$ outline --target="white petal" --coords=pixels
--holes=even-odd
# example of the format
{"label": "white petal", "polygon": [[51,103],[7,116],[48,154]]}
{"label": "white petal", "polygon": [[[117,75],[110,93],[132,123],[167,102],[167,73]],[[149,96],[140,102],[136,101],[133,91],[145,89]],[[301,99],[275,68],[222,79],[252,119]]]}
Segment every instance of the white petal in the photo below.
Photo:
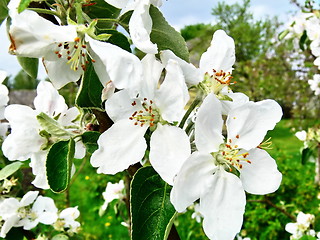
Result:
{"label": "white petal", "polygon": [[185,61],[176,56],[171,50],[165,50],[160,52],[160,57],[163,64],[167,64],[168,63],[170,59],[177,61],[183,72],[185,79],[186,83],[190,85],[196,85],[203,80],[203,76],[198,68],[197,68],[192,64]]}
{"label": "white petal", "polygon": [[69,108],[66,104],[64,99],[53,86],[51,83],[44,81],[40,81],[40,82],[37,87],[37,95],[34,100],[34,104],[37,111],[39,112],[43,112],[50,116],[55,116],[66,111]]}
{"label": "white petal", "polygon": [[80,78],[83,72],[83,70],[79,68],[76,72],[71,68],[70,64],[66,63],[69,61],[65,58],[60,58],[55,61],[43,60],[43,63],[49,78],[52,83],[56,89],[59,89],[71,82],[77,82]]}
{"label": "white petal", "polygon": [[134,10],[129,22],[129,30],[132,41],[135,46],[140,50],[146,53],[156,54],[158,51],[157,45],[151,42],[150,39],[150,35],[152,28],[152,20],[149,14],[150,2],[151,1],[145,0],[140,0],[137,4],[135,9]]}
{"label": "white petal", "polygon": [[249,97],[246,95],[242,93],[235,93],[231,92],[229,93],[225,93],[225,95],[226,95],[232,99],[232,101],[224,100],[221,101],[222,107],[222,114],[227,116],[231,109],[238,107],[248,102],[249,102]]}
{"label": "white petal", "polygon": [[185,131],[175,126],[164,125],[158,124],[157,129],[152,133],[150,143],[150,161],[155,170],[157,171],[164,181],[173,186],[173,180],[183,164],[190,155],[191,151],[189,139]]}
{"label": "white petal", "polygon": [[22,207],[27,206],[33,203],[38,196],[39,192],[37,191],[30,191],[26,193],[20,201],[20,206]]}
{"label": "white petal", "polygon": [[[133,98],[130,97],[130,92],[125,89],[115,93],[111,98],[106,101],[105,106],[106,111],[108,115],[114,122],[118,121],[122,119],[129,119],[135,111],[138,111],[142,109],[142,107],[139,99]],[[133,104],[134,101],[137,104]]]}
{"label": "white petal", "polygon": [[[116,88],[121,89],[128,88],[131,92],[131,97],[136,96],[138,87],[142,78],[142,68],[140,60],[134,55],[124,50],[119,47],[109,43],[103,42],[98,41],[86,36],[86,40],[89,41],[90,47],[93,51],[93,58],[98,57],[102,61],[111,80],[114,84]],[[103,81],[102,84],[106,84]],[[99,72],[96,73],[99,74]]]}
{"label": "white petal", "polygon": [[198,150],[208,153],[215,152],[219,149],[220,144],[225,140],[223,140],[222,129],[223,124],[222,113],[222,107],[220,102],[212,92],[204,100],[197,113],[195,123],[195,139],[196,145]]}
{"label": "white petal", "polygon": [[15,128],[19,128],[20,129],[22,125],[26,125],[30,128],[39,128],[40,126],[36,120],[37,112],[28,106],[16,104],[11,104],[5,108],[5,117],[9,122],[13,132],[14,130],[15,132]]}
{"label": "white petal", "polygon": [[39,58],[44,56],[54,50],[54,46],[62,42],[69,42],[73,41],[77,36],[76,27],[72,25],[64,26],[60,26],[56,25],[49,21],[41,17],[33,11],[26,10],[21,13],[12,16],[12,23],[9,30],[10,38],[12,43],[11,48],[17,55],[22,56],[28,57]]}
{"label": "white petal", "polygon": [[54,203],[53,199],[52,199],[48,197],[39,196],[32,206],[32,210],[35,214],[36,213],[38,221],[44,224],[52,224],[57,220],[58,216],[57,214],[58,210]]}
{"label": "white petal", "polygon": [[171,191],[170,199],[175,208],[178,212],[182,212],[195,201],[200,198],[201,193],[206,190],[208,186],[208,182],[216,167],[213,162],[213,159],[211,155],[198,152],[194,152],[185,162],[182,166],[180,171],[174,180],[173,187]]}
{"label": "white petal", "polygon": [[248,192],[252,194],[266,194],[271,193],[275,191],[279,188],[282,178],[282,174],[278,171],[276,163],[274,159],[264,150],[256,148],[249,151],[249,154],[247,158],[251,161],[251,164],[244,162],[240,174],[240,178],[242,182],[244,189]]}
{"label": "white petal", "polygon": [[298,230],[298,226],[297,225],[299,224],[295,223],[288,223],[287,225],[286,223],[285,229],[286,231],[292,234],[296,234]]}
{"label": "white petal", "polygon": [[167,73],[165,78],[159,89],[156,93],[155,102],[157,106],[160,110],[162,118],[167,121],[172,122],[176,121],[180,121],[182,117],[184,112],[184,108],[189,99],[189,95],[188,91],[181,69],[178,64],[174,60],[170,60],[166,68]]}
{"label": "white petal", "polygon": [[0,237],[5,238],[7,233],[9,232],[14,225],[18,222],[19,218],[17,215],[14,215],[10,217],[11,218],[6,219],[1,228]]}
{"label": "white petal", "polygon": [[77,107],[73,107],[71,108],[70,108],[66,111],[60,112],[63,113],[59,116],[58,123],[62,125],[63,126],[67,126],[74,125],[73,121],[80,115],[80,113]]}
{"label": "white petal", "polygon": [[151,54],[147,54],[141,61],[143,69],[143,81],[141,84],[139,93],[141,97],[149,99],[154,99],[154,95],[158,86],[162,70],[163,70],[163,66],[157,59],[156,61],[155,55]]}
{"label": "white petal", "polygon": [[202,54],[200,61],[199,66],[203,73],[207,72],[212,75],[214,69],[218,72],[222,70],[225,72],[232,72],[232,67],[235,62],[235,47],[234,40],[230,37],[222,30],[217,30],[214,34],[210,46],[205,53]]}
{"label": "white petal", "polygon": [[2,146],[2,150],[5,156],[10,160],[19,160],[23,161],[26,160],[31,157],[32,154],[39,151],[41,146],[45,141],[39,135],[37,129],[31,128],[30,129],[26,128],[18,128],[20,129],[15,129],[15,132],[10,134],[4,141]]}
{"label": "white petal", "polygon": [[7,72],[2,70],[0,70],[0,84],[2,84],[2,83],[7,77]]}
{"label": "white petal", "polygon": [[32,168],[32,172],[35,176],[35,178],[32,182],[33,185],[38,188],[43,189],[49,189],[48,181],[47,179],[46,172],[46,168],[45,164],[47,155],[47,152],[45,151],[40,151],[36,153],[35,153],[32,154],[31,158],[30,167]]}
{"label": "white petal", "polygon": [[125,7],[128,3],[128,0],[106,0],[104,1],[111,5],[117,8],[121,9]]}
{"label": "white petal", "polygon": [[4,220],[9,219],[12,215],[16,215],[17,213],[17,211],[20,207],[21,206],[19,202],[16,198],[8,198],[4,200],[3,200],[0,205],[1,206],[0,211],[0,215]]}
{"label": "white petal", "polygon": [[90,161],[93,167],[98,167],[97,173],[114,174],[123,171],[131,165],[140,161],[144,156],[147,145],[144,137],[147,127],[135,126],[132,121],[124,119],[117,122],[110,128],[106,131],[99,137],[98,142],[99,148],[93,154]]}
{"label": "white petal", "polygon": [[226,122],[228,134],[228,139],[232,139],[232,144],[244,149],[249,150],[258,146],[263,140],[268,130],[272,130],[275,126],[277,122],[279,122],[282,116],[282,112],[281,108],[279,104],[273,100],[264,100],[259,102],[249,102],[241,106],[230,111]]}
{"label": "white petal", "polygon": [[75,144],[75,154],[74,158],[81,159],[85,157],[86,152],[86,148],[84,144],[83,145],[82,141],[77,141]]}
{"label": "white petal", "polygon": [[39,222],[38,219],[34,219],[24,218],[20,220],[15,226],[20,225],[18,226],[23,226],[23,229],[28,230],[29,230],[37,226]]}
{"label": "white petal", "polygon": [[200,198],[200,213],[204,216],[203,225],[204,231],[209,238],[215,240],[229,240],[234,239],[235,235],[241,230],[246,201],[245,197],[245,193],[242,187],[241,182],[238,177],[220,168],[211,178],[211,182],[209,190],[203,193]]}

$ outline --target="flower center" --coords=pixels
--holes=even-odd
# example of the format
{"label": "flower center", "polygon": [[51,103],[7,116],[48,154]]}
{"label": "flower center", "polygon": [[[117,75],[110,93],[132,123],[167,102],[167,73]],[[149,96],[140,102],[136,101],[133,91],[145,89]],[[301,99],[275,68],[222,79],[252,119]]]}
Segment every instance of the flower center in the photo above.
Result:
{"label": "flower center", "polygon": [[[155,126],[156,123],[160,121],[160,116],[159,112],[155,106],[154,105],[153,101],[146,98],[145,97],[141,103],[142,107],[142,109],[138,111],[135,111],[129,119],[135,121],[134,124],[135,125],[139,125],[142,127],[146,124],[148,124],[150,128],[151,127]],[[135,102],[134,100],[131,105],[134,106],[138,105],[137,104],[136,100]]]}
{"label": "flower center", "polygon": [[245,162],[251,164],[251,161],[247,159],[249,153],[244,151],[241,149],[239,149],[237,145],[233,146],[229,144],[225,143],[220,145],[220,148],[218,152],[212,153],[212,155],[214,158],[216,162],[214,163],[217,165],[223,166],[225,169],[230,171],[231,172],[235,169],[239,171],[241,170],[243,166],[242,163]]}
{"label": "flower center", "polygon": [[65,58],[68,60],[67,63],[70,64],[70,68],[75,71],[76,71],[81,67],[84,72],[86,70],[86,66],[88,63],[88,55],[93,63],[94,62],[95,62],[93,58],[91,56],[88,51],[87,46],[83,38],[75,37],[74,42],[70,42],[60,43],[57,44],[58,48],[55,52],[58,58]]}
{"label": "flower center", "polygon": [[204,80],[202,82],[203,90],[204,90],[206,94],[208,94],[212,92],[217,95],[219,94],[222,89],[226,86],[231,85],[229,84],[233,84],[236,82],[231,82],[232,77],[230,72],[224,72],[223,70],[217,71],[214,68],[213,70],[213,74],[211,75],[208,74],[210,73],[206,73],[204,76]]}

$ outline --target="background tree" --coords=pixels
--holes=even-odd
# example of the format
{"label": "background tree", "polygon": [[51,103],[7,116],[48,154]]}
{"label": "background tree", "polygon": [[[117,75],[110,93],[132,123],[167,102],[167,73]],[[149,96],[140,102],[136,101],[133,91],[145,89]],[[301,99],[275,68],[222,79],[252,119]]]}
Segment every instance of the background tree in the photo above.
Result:
{"label": "background tree", "polygon": [[307,80],[312,78],[312,65],[307,63],[313,60],[301,61],[301,54],[309,58],[308,52],[301,52],[292,42],[278,41],[277,37],[284,25],[276,18],[266,18],[257,20],[250,11],[250,0],[244,0],[241,4],[237,3],[229,5],[224,2],[219,2],[212,10],[212,14],[215,18],[216,24],[199,24],[188,26],[181,30],[182,35],[188,43],[191,61],[196,64],[199,60],[201,55],[210,44],[211,37],[214,31],[221,29],[225,30],[228,34],[234,38],[236,47],[236,62],[233,73],[234,80],[238,83],[233,86],[234,91],[240,91],[245,93],[253,100],[258,101],[267,98],[272,98],[277,100],[282,106],[286,118],[293,116],[301,119],[319,116],[320,103],[314,96],[308,85]]}

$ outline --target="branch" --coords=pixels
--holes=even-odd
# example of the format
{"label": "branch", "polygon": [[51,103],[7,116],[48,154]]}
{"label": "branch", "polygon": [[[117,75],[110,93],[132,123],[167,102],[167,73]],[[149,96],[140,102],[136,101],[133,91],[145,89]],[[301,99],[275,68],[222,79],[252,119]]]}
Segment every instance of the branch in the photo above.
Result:
{"label": "branch", "polygon": [[288,217],[293,221],[296,222],[296,217],[292,215],[283,208],[279,206],[278,206],[271,201],[271,200],[266,197],[262,200],[249,200],[246,202],[257,202],[264,203],[276,209]]}

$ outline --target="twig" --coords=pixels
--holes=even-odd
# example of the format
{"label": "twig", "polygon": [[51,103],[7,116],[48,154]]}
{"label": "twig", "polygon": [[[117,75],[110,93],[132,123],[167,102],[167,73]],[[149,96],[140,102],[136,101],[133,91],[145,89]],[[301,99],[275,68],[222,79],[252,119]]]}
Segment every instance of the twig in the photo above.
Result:
{"label": "twig", "polygon": [[246,202],[257,202],[264,203],[278,210],[282,213],[288,217],[293,221],[295,222],[296,221],[296,217],[292,215],[284,209],[283,208],[278,206],[275,204],[270,200],[266,197],[262,200],[249,200]]}

